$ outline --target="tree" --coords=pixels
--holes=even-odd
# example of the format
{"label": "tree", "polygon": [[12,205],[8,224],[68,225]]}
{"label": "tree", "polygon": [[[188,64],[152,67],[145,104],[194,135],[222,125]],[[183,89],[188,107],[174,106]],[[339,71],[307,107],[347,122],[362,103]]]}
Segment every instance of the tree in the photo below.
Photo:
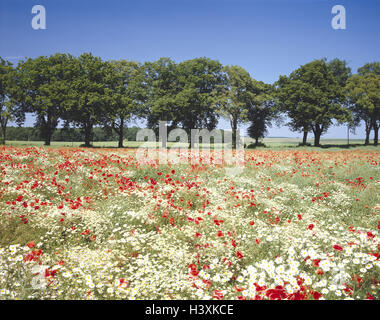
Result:
{"label": "tree", "polygon": [[143,85],[143,77],[140,64],[133,61],[119,60],[121,61],[112,61],[110,62],[112,70],[107,81],[111,82],[111,86],[109,94],[110,99],[108,111],[106,113],[106,125],[110,126],[118,135],[118,146],[119,148],[123,147],[124,131],[126,122],[131,118],[133,114],[137,114],[145,98],[145,91]]}
{"label": "tree", "polygon": [[0,114],[1,136],[1,144],[5,144],[6,138],[6,130],[8,122],[16,116],[16,121],[22,122],[23,118],[16,108],[14,99],[13,98],[16,89],[15,82],[15,72],[13,68],[11,63],[1,58],[0,59]]}
{"label": "tree", "polygon": [[[224,82],[224,78],[222,70],[222,65],[218,61],[207,58],[197,58],[184,61],[177,65],[179,87],[179,91],[175,97],[175,104],[180,107],[177,119],[178,123],[189,133],[191,129],[205,129],[212,130],[216,127],[218,120],[218,116],[216,112],[216,105],[219,100],[218,93],[218,89]],[[190,142],[190,147],[193,147],[194,142],[192,138]]]}
{"label": "tree", "polygon": [[266,113],[266,109],[257,108],[251,113],[252,117],[251,123],[247,130],[248,136],[254,139],[255,139],[255,144],[257,147],[260,138],[264,138],[264,137],[267,133],[268,132],[266,124],[266,118],[267,114]]}
{"label": "tree", "polygon": [[368,63],[358,69],[358,74],[362,76],[368,75],[371,74],[380,75],[380,62],[371,62],[373,63]]}
{"label": "tree", "polygon": [[[378,127],[378,125],[374,119],[373,115],[368,108],[363,107],[353,101],[352,102],[351,107],[354,117],[354,126],[358,126],[362,120],[365,125],[365,132],[366,136],[365,141],[365,145],[369,145],[369,139],[372,128]],[[380,76],[380,62],[371,62],[373,63],[368,63],[358,69],[358,74],[361,76],[375,75]],[[375,131],[375,135],[379,135]]]}
{"label": "tree", "polygon": [[299,95],[295,95],[291,97],[289,95],[298,91],[305,92],[307,91],[307,86],[301,80],[295,79],[291,79],[285,76],[280,76],[279,80],[276,83],[276,95],[279,107],[282,112],[286,114],[286,115],[290,121],[287,124],[292,131],[297,132],[303,132],[303,136],[302,145],[306,145],[308,133],[311,129],[311,114],[306,114],[306,109],[303,102],[301,97]]}
{"label": "tree", "polygon": [[347,80],[351,77],[352,73],[351,74],[351,69],[348,65],[347,61],[338,59],[337,58],[328,62],[327,64],[335,78],[337,79],[339,85],[343,88],[346,86]]}
{"label": "tree", "polygon": [[[144,73],[144,84],[147,89],[147,95],[144,106],[143,112],[148,115],[146,117],[149,128],[157,129],[160,121],[167,121],[169,131],[179,125],[190,133],[190,129],[205,128],[211,130],[215,128],[217,123],[217,114],[215,113],[216,93],[217,86],[222,83],[222,65],[217,61],[206,58],[198,58],[185,61],[177,65],[173,61],[168,58],[162,58],[157,61],[150,63],[145,63],[143,67]],[[166,136],[162,136],[162,146],[166,148]]]}
{"label": "tree", "polygon": [[289,77],[281,76],[276,85],[277,89],[276,94],[280,107],[287,115],[290,119],[289,126],[292,130],[305,132],[303,141],[305,144],[308,130],[312,130],[314,134],[314,145],[319,147],[321,135],[331,126],[333,119],[341,123],[348,120],[350,113],[343,105],[345,102],[345,93],[337,78],[329,66],[324,59],[320,60],[316,60],[302,66],[298,69],[291,73]]}
{"label": "tree", "polygon": [[366,136],[365,145],[369,144],[369,134],[372,127],[374,130],[374,144],[378,146],[378,135],[380,123],[380,75],[372,73],[365,73],[362,75],[358,74],[353,76],[348,80],[347,87],[352,104],[352,109],[356,118],[364,120],[366,127]]}
{"label": "tree", "polygon": [[[248,116],[249,110],[252,105],[256,105],[260,103],[261,95],[264,90],[264,84],[251,78],[250,74],[240,66],[226,66],[222,69],[225,74],[225,83],[220,86],[219,102],[216,104],[220,107],[217,110],[219,114],[227,118],[230,122],[232,133],[232,144],[233,148],[236,148],[236,135],[238,124],[246,122],[249,120]],[[258,128],[258,123],[256,123],[253,128]],[[251,122],[256,120],[252,119],[253,114],[251,114]]]}
{"label": "tree", "polygon": [[248,114],[248,118],[251,123],[247,130],[248,134],[251,138],[255,139],[255,145],[258,146],[258,140],[266,135],[268,131],[268,127],[270,127],[273,120],[279,120],[279,111],[273,98],[273,87],[269,85],[265,84],[261,82],[260,84],[262,88],[259,96],[254,100],[250,102]]}
{"label": "tree", "polygon": [[347,124],[348,128],[351,132],[355,133],[355,129],[358,124],[352,116],[353,115],[350,105],[346,89],[346,85],[348,80],[352,75],[351,69],[348,65],[347,61],[338,59],[337,58],[328,62],[328,65],[334,76],[337,80],[342,90],[344,90],[345,94],[344,100],[342,102],[342,107],[349,110],[349,114],[347,118]]}
{"label": "tree", "polygon": [[20,88],[22,92],[18,96],[18,100],[24,112],[30,112],[35,113],[37,119],[35,126],[40,129],[41,134],[45,141],[45,145],[50,145],[51,137],[58,124],[60,118],[62,114],[63,106],[66,100],[66,96],[68,92],[71,75],[69,62],[71,59],[69,55],[58,53],[49,57],[41,56],[35,59],[30,58],[25,61],[21,61],[17,68],[18,77],[17,78],[17,84]]}
{"label": "tree", "polygon": [[73,73],[69,88],[64,105],[65,108],[63,116],[64,120],[80,127],[84,134],[85,146],[89,147],[91,143],[94,126],[105,122],[105,118],[107,114],[107,103],[111,100],[110,95],[112,91],[110,82],[112,69],[108,63],[104,63],[99,57],[95,57],[90,53],[84,53],[77,58],[71,59],[71,65]]}
{"label": "tree", "polygon": [[[179,110],[180,105],[176,99],[179,91],[178,76],[175,62],[168,58],[161,58],[157,61],[153,62],[147,62],[142,66],[143,78],[143,84],[146,89],[146,97],[144,100],[144,105],[139,114],[146,118],[148,127],[158,131],[159,121],[167,121],[170,129],[175,127],[178,124]],[[166,148],[166,135],[162,137],[162,147]]]}

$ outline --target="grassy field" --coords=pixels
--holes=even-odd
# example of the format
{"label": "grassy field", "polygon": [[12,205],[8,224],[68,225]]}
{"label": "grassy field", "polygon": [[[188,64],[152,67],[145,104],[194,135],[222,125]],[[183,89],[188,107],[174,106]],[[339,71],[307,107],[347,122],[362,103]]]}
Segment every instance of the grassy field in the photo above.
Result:
{"label": "grassy field", "polygon": [[33,144],[0,147],[0,299],[284,299],[380,299],[380,200],[379,196],[380,150],[374,147],[348,149],[294,148],[281,141],[280,147],[245,150],[244,165],[217,161],[222,154],[213,152],[209,163],[204,152],[197,155],[187,150],[174,162],[162,164],[147,157],[137,158],[137,149],[117,149],[106,143],[107,148],[79,148],[57,143],[48,148]]}
{"label": "grassy field", "polygon": [[[300,139],[294,138],[265,138],[261,141],[265,144],[266,148],[286,148],[295,147],[303,149],[306,149],[310,147],[299,147]],[[348,148],[346,139],[321,139],[322,148]],[[7,145],[24,147],[31,146],[43,146],[43,141],[7,141]],[[51,147],[78,147],[84,143],[80,142],[58,142],[54,141],[51,143]],[[110,148],[116,148],[118,144],[116,141],[108,141],[106,142],[93,142],[93,147]],[[364,146],[364,140],[360,139],[351,139],[349,148],[361,147],[370,148],[372,146]],[[142,145],[142,142],[130,141],[124,141],[124,148],[137,148]],[[244,141],[247,145],[254,141],[250,138],[245,138]],[[168,142],[168,147],[174,146],[172,142]],[[313,144],[313,140],[308,140],[308,143]],[[155,146],[159,147],[158,142]],[[264,147],[258,147],[262,149]]]}

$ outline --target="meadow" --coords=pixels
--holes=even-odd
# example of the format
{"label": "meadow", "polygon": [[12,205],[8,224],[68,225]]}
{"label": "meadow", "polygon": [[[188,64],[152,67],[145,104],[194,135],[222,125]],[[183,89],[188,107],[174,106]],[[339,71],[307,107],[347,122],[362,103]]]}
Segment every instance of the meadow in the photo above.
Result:
{"label": "meadow", "polygon": [[[280,149],[292,147],[299,147],[300,139],[296,138],[263,138],[262,143],[268,148],[278,148]],[[343,148],[347,147],[347,139],[321,139],[321,146],[327,148]],[[23,147],[36,146],[44,146],[44,141],[7,141],[7,145]],[[59,141],[52,141],[50,147],[80,147],[83,143],[79,142]],[[118,145],[117,141],[96,141],[91,143],[93,147],[108,148],[116,148]],[[363,148],[367,149],[372,148],[369,146],[363,146],[365,140],[359,139],[350,139],[350,148]],[[123,145],[127,148],[137,148],[141,146],[143,142],[132,141],[124,140]],[[248,137],[244,137],[244,142],[248,145],[254,142],[254,140]],[[174,143],[168,141],[168,147],[171,147]],[[314,140],[310,139],[306,142],[312,144]],[[155,145],[159,148],[159,142]],[[301,148],[311,149],[307,147],[301,147]],[[258,147],[258,149],[262,149],[264,147]],[[314,150],[318,150],[318,148],[314,148]]]}
{"label": "meadow", "polygon": [[[74,144],[53,142],[51,147],[44,147],[36,143],[14,142],[0,148],[0,299],[265,299],[310,300],[333,299],[380,299],[380,246],[379,241],[380,217],[379,181],[380,149],[373,147],[343,148],[345,141],[330,141],[330,148],[297,147],[290,141],[266,140],[267,148],[245,150],[245,168],[236,172],[227,164],[182,162],[174,164],[141,163],[136,160],[136,145],[127,143],[128,148],[117,149],[111,144],[94,144],[109,148],[80,148]],[[186,157],[191,158],[193,153],[188,152]]]}

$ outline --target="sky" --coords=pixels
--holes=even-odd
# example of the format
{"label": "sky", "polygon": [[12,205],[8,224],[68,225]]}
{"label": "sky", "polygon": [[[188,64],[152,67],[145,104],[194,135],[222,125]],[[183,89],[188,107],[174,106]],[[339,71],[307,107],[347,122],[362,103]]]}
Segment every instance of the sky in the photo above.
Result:
{"label": "sky", "polygon": [[[322,58],[346,60],[354,73],[367,62],[380,61],[380,0],[189,0],[47,0],[0,0],[0,56],[16,64],[21,59],[64,52],[77,56],[84,52],[90,52],[104,59],[125,59],[143,62],[156,60],[162,57],[169,57],[177,62],[198,57],[206,57],[218,60],[224,65],[239,65],[248,71],[254,79],[270,83],[275,82],[280,75],[287,75],[300,66],[313,60]],[[331,9],[336,5],[343,5],[346,10],[346,30],[333,30],[331,23],[334,16]],[[31,9],[35,5],[43,5],[46,10],[46,30],[34,30],[31,23],[34,16]],[[300,133],[293,133],[284,125],[279,128],[275,126],[269,130],[269,136],[300,137]],[[334,126],[323,137],[328,138],[346,138],[348,128]],[[364,130],[361,126],[351,138],[364,138]],[[229,128],[228,122],[220,121],[219,128]],[[29,114],[25,125],[33,125],[33,118]]]}

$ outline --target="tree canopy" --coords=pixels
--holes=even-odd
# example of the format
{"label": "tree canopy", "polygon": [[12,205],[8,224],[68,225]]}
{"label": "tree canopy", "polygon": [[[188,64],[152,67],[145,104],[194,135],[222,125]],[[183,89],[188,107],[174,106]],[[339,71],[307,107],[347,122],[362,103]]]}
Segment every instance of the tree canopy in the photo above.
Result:
{"label": "tree canopy", "polygon": [[106,120],[108,103],[112,100],[111,78],[112,69],[111,65],[102,61],[99,57],[95,57],[89,53],[85,53],[72,61],[71,66],[73,75],[70,81],[67,94],[65,95],[64,112],[63,119],[68,122],[80,127],[84,133],[85,146],[90,146],[92,136],[92,132],[94,125],[104,123]]}
{"label": "tree canopy", "polygon": [[374,140],[374,144],[378,145],[378,134],[380,123],[380,76],[375,73],[362,73],[363,75],[358,74],[353,76],[348,80],[347,87],[352,104],[352,110],[356,118],[364,120],[366,124],[367,135],[366,140],[366,144],[368,144],[368,138],[370,129],[373,128],[375,133]]}
{"label": "tree canopy", "polygon": [[[233,65],[234,66],[226,66],[222,69],[225,74],[225,80],[220,90],[221,92],[220,98],[218,104],[219,106],[218,111],[220,115],[228,119],[230,123],[232,131],[232,141],[233,147],[236,147],[236,133],[239,124],[248,122],[249,120],[254,121],[255,115],[254,115],[257,110],[257,106],[261,106],[264,100],[264,94],[267,87],[263,82],[259,82],[252,78],[248,72],[241,67]],[[256,128],[258,128],[259,124],[252,124]]]}
{"label": "tree canopy", "polygon": [[22,92],[18,96],[18,103],[21,105],[24,112],[33,112],[36,116],[36,127],[38,127],[45,138],[45,145],[49,145],[51,137],[58,124],[59,120],[63,114],[63,106],[65,105],[69,91],[69,84],[73,76],[70,62],[74,60],[70,55],[58,53],[49,57],[42,56],[34,59],[29,58],[25,61],[21,61],[17,68],[19,77],[17,83]]}
{"label": "tree canopy", "polygon": [[314,145],[319,147],[321,135],[333,124],[333,118],[341,123],[349,120],[349,111],[343,106],[345,102],[345,95],[344,90],[338,78],[329,66],[324,59],[320,60],[316,60],[304,65],[292,72],[289,76],[281,76],[276,84],[277,88],[277,96],[280,107],[284,113],[286,113],[290,120],[288,124],[292,130],[306,133],[311,130],[314,132]]}
{"label": "tree canopy", "polygon": [[[375,132],[374,144],[378,144],[379,118],[379,90],[380,62],[367,63],[359,69],[357,74],[353,75],[346,61],[337,59],[329,61],[319,59],[301,66],[286,76],[281,76],[273,86],[252,78],[246,70],[236,65],[223,66],[219,61],[203,57],[187,60],[177,63],[169,58],[161,58],[157,61],[141,64],[135,61],[119,60],[104,61],[90,53],[84,53],[77,57],[69,54],[58,53],[53,55],[27,59],[19,62],[16,67],[0,58],[0,111],[1,141],[5,142],[7,125],[11,121],[21,125],[25,120],[25,113],[33,113],[36,119],[35,126],[48,146],[58,126],[63,123],[62,137],[72,129],[80,129],[84,137],[85,146],[91,146],[94,127],[100,127],[108,137],[116,134],[119,147],[123,147],[124,133],[131,119],[144,119],[148,127],[158,131],[162,121],[166,121],[169,130],[179,127],[190,133],[192,129],[215,129],[221,117],[228,120],[231,126],[234,148],[238,125],[249,122],[248,134],[258,142],[266,133],[273,121],[279,122],[281,115],[286,115],[289,120],[287,124],[291,130],[305,133],[302,142],[306,144],[308,132],[314,132],[314,145],[319,146],[321,137],[336,121],[340,124],[346,123],[353,129],[364,120],[366,133],[366,144],[368,144],[371,130]],[[165,148],[167,136],[163,135],[160,139]]]}
{"label": "tree canopy", "polygon": [[107,94],[109,98],[108,107],[105,114],[105,126],[113,129],[118,135],[118,147],[123,147],[123,143],[124,131],[127,121],[131,119],[134,115],[139,113],[146,96],[145,89],[143,85],[143,77],[141,65],[137,62],[124,60],[112,61],[110,63],[111,70],[107,76],[107,80],[110,84],[110,87],[106,88]]}
{"label": "tree canopy", "polygon": [[[0,114],[1,136],[1,143],[5,145],[6,135],[6,129],[8,122],[14,118],[16,112],[16,108],[14,98],[17,88],[15,81],[15,71],[13,68],[11,63],[0,58]],[[22,113],[18,112],[15,119],[16,121],[20,122],[24,119]]]}

